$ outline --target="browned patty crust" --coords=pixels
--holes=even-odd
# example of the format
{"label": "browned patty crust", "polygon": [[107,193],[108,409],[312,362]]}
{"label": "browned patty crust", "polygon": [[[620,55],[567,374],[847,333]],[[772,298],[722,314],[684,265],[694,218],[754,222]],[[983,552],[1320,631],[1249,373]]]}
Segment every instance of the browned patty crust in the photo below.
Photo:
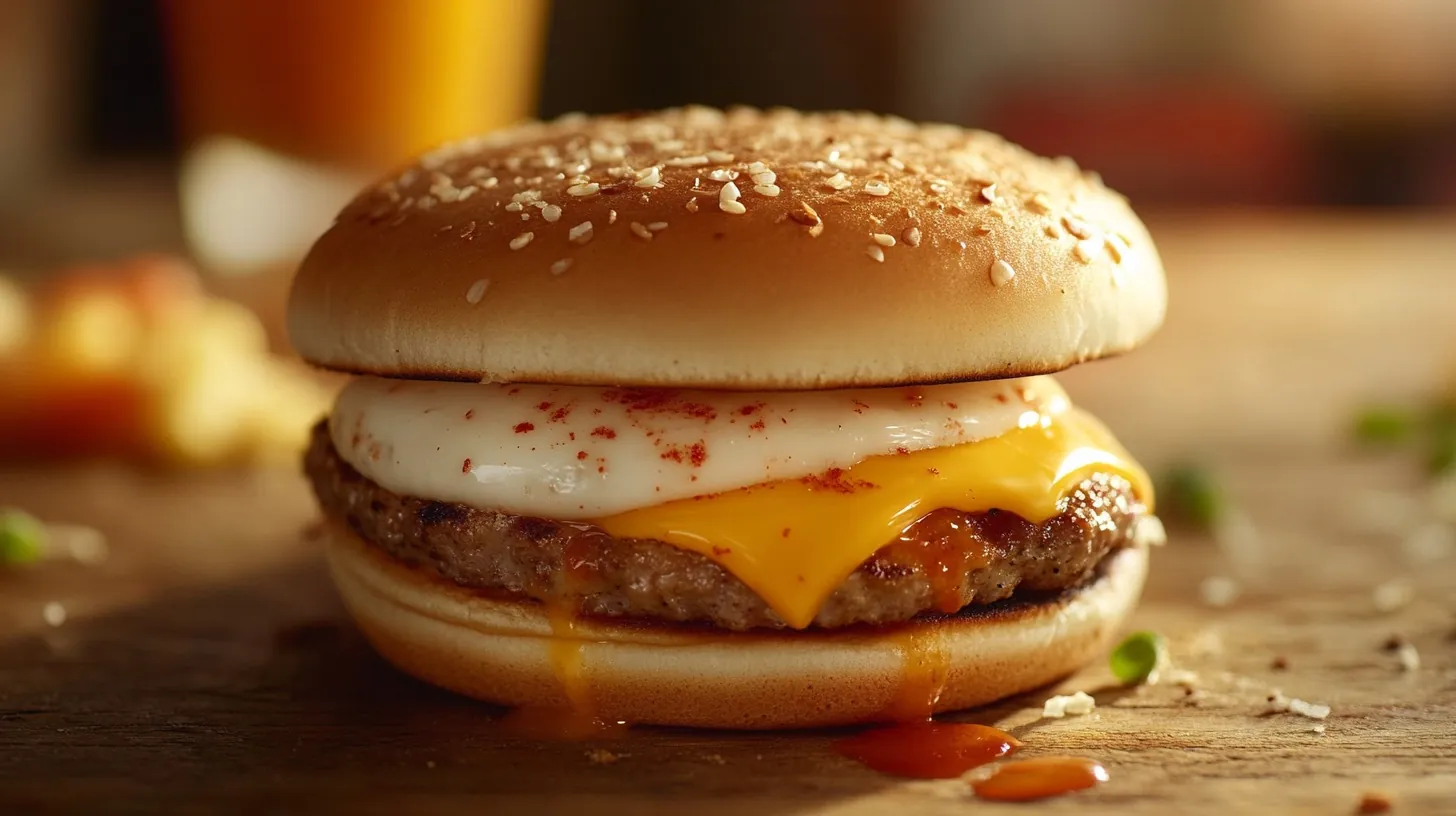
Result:
{"label": "browned patty crust", "polygon": [[[578,614],[708,623],[730,630],[785,627],[784,622],[745,584],[708,558],[653,539],[617,539],[591,524],[527,517],[395,494],[367,479],[339,456],[322,421],[315,429],[304,466],[325,513],[344,520],[363,539],[410,564],[424,566],[461,585],[506,592],[562,606]],[[869,558],[830,595],[813,622],[820,627],[898,622],[926,612],[950,613],[970,604],[990,604],[1021,590],[1056,591],[1083,584],[1107,554],[1131,543],[1133,527],[1144,510],[1126,479],[1095,473],[1059,502],[1058,514],[1037,525],[1002,510],[974,513],[945,509],[933,511]]]}

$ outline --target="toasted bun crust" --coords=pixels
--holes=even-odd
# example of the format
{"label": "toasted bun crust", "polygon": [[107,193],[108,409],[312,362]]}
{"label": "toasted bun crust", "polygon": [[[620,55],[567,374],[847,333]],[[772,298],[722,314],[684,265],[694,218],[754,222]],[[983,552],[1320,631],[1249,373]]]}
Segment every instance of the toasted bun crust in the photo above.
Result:
{"label": "toasted bun crust", "polygon": [[[1141,591],[1147,567],[1147,550],[1131,547],[1111,557],[1101,578],[1090,586],[1042,604],[1011,605],[903,626],[830,631],[748,634],[684,627],[646,627],[595,621],[576,622],[581,682],[598,717],[635,723],[737,729],[768,729],[812,727],[875,721],[893,709],[905,678],[906,646],[915,640],[931,644],[947,656],[949,671],[935,711],[949,711],[983,704],[1055,681],[1104,653]],[[338,524],[328,525],[326,539],[333,574],[344,601],[375,648],[399,668],[426,681],[472,697],[512,705],[569,706],[559,667],[563,651],[539,605],[490,599],[393,560]]]}
{"label": "toasted bun crust", "polygon": [[[1146,339],[1163,320],[1166,296],[1161,263],[1147,231],[1122,198],[1067,160],[1043,160],[989,133],[866,115],[682,109],[635,117],[571,118],[524,126],[439,149],[360,195],[315,246],[297,274],[289,308],[289,335],[302,356],[322,366],[359,373],[476,380],[747,389],[801,389],[953,381],[1046,373],[1132,348]],[[730,175],[742,195],[737,204],[719,204]]]}

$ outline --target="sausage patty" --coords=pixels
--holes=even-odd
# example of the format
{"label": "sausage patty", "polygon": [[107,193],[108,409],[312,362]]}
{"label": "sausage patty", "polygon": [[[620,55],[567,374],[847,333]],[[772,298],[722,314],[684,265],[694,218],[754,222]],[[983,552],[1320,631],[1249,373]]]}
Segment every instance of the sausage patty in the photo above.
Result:
{"label": "sausage patty", "polygon": [[[323,421],[315,428],[304,466],[325,513],[346,521],[361,538],[409,564],[429,567],[441,576],[466,587],[497,590],[565,607],[578,614],[708,623],[730,630],[786,627],[783,621],[746,585],[708,558],[653,539],[617,539],[591,524],[528,517],[396,494],[367,479],[338,455]],[[1109,474],[1093,474],[1060,501],[1057,514],[1038,525],[1001,510],[971,513],[947,509],[934,510],[875,553],[831,594],[813,622],[820,628],[899,622],[927,612],[952,613],[967,605],[993,603],[1019,590],[1057,591],[1086,582],[1106,555],[1131,543],[1134,526],[1145,511],[1126,480]]]}

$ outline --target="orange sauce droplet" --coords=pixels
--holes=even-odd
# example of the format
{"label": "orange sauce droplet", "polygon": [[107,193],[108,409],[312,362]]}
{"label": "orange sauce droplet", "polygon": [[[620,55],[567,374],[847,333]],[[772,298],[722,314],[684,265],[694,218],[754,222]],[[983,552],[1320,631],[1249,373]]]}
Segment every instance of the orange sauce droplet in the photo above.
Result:
{"label": "orange sauce droplet", "polygon": [[[567,701],[566,707],[521,707],[507,714],[504,724],[514,735],[533,740],[574,741],[620,737],[626,729],[625,723],[605,721],[598,717],[585,671],[585,641],[578,631],[576,615],[568,602],[547,605],[545,611],[552,630],[548,656],[555,676]],[[573,587],[579,587],[595,574],[594,547],[583,537],[571,537],[565,546],[563,553],[563,596],[574,599]]]}
{"label": "orange sauce droplet", "polygon": [[992,801],[1015,802],[1029,801],[1061,795],[1093,787],[1110,779],[1107,770],[1101,763],[1087,758],[1054,756],[1034,758],[1007,763],[996,767],[987,778],[972,782],[972,789],[978,797]]}
{"label": "orange sauce droplet", "polygon": [[873,729],[837,742],[835,748],[841,754],[879,772],[904,777],[930,779],[952,778],[1017,750],[1022,745],[1014,736],[986,725],[924,721]]}
{"label": "orange sauce droplet", "polygon": [[947,683],[950,669],[950,658],[938,626],[910,624],[895,637],[895,644],[901,659],[901,681],[896,697],[883,715],[885,719],[894,722],[905,722],[928,719],[934,713]]}

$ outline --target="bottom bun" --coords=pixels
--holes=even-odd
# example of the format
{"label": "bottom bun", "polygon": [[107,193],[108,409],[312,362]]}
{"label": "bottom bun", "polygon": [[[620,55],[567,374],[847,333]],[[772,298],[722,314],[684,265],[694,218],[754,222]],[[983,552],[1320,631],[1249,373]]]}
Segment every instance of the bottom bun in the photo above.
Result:
{"label": "bottom bun", "polygon": [[606,721],[732,729],[782,729],[883,721],[905,711],[942,712],[977,706],[1056,681],[1106,652],[1141,591],[1148,563],[1146,548],[1126,548],[1107,557],[1096,580],[1081,588],[1030,601],[1013,599],[949,616],[884,627],[736,633],[706,627],[604,620],[554,620],[539,603],[482,595],[395,560],[334,522],[325,535],[331,568],[343,600],[376,650],[400,669],[430,683],[483,700],[515,706],[574,707]]}

